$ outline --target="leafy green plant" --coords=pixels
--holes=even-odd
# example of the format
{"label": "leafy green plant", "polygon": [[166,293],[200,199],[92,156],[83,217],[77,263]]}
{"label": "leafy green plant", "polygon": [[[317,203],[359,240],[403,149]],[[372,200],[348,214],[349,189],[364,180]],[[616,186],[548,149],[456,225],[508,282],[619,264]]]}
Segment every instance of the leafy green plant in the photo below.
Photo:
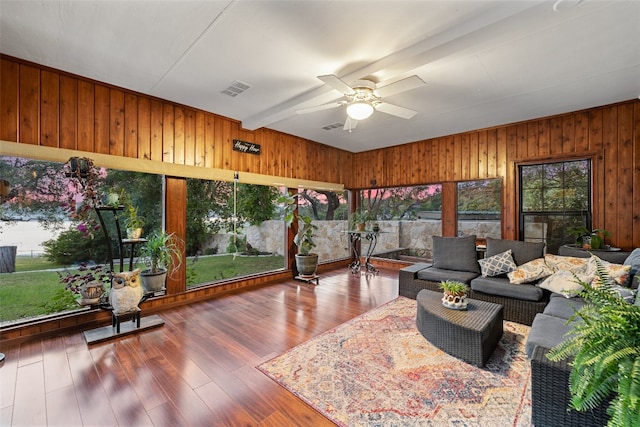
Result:
{"label": "leafy green plant", "polygon": [[[317,229],[317,226],[312,223],[312,219],[310,216],[298,214],[297,217],[299,221],[299,228],[298,232],[294,238],[294,243],[298,248],[299,255],[309,255],[311,250],[316,246],[313,240],[315,230]],[[277,203],[285,203],[285,224],[290,228],[296,216],[295,213],[297,205],[297,195],[289,196],[290,195],[285,195],[278,198]]]}
{"label": "leafy green plant", "polygon": [[607,409],[610,418],[608,425],[617,427],[626,426],[631,427],[640,425],[640,306],[632,305],[620,298],[618,292],[611,287],[613,282],[600,262],[596,260],[597,266],[597,275],[600,279],[601,285],[597,288],[575,277],[578,282],[584,289],[580,295],[589,303],[576,312],[569,320],[573,326],[569,337],[551,350],[546,357],[553,361],[573,358],[569,382],[569,387],[572,397],[570,406],[579,411],[589,410],[599,405],[609,397],[613,397]]}
{"label": "leafy green plant", "polygon": [[457,281],[449,280],[445,280],[447,281],[442,281],[439,285],[440,289],[452,295],[457,295],[459,296],[467,294],[467,284]]}
{"label": "leafy green plant", "polygon": [[93,282],[101,282],[105,287],[109,285],[111,278],[109,269],[106,265],[98,264],[90,266],[86,264],[81,264],[77,271],[73,272],[65,270],[64,274],[57,272],[60,278],[60,282],[65,285],[65,289],[70,291],[74,294],[80,294],[80,288]]}
{"label": "leafy green plant", "polygon": [[374,217],[369,211],[365,210],[354,211],[350,216],[350,220],[351,228],[356,228],[356,225],[361,224],[365,224],[367,221],[375,219]]}
{"label": "leafy green plant", "polygon": [[85,262],[91,260],[103,260],[107,258],[106,247],[106,241],[103,234],[96,234],[95,239],[89,239],[85,238],[82,232],[76,229],[72,228],[60,233],[57,238],[43,242],[44,252],[44,256],[51,262],[63,265],[71,265],[78,262]]}
{"label": "leafy green plant", "polygon": [[180,246],[180,239],[172,233],[168,233],[161,230],[156,230],[147,237],[147,242],[141,247],[140,256],[148,269],[147,272],[153,273],[157,273],[166,269],[171,274],[179,268],[182,262],[182,252]]}
{"label": "leafy green plant", "polygon": [[229,242],[226,251],[229,253],[242,253],[246,251],[247,247],[247,239],[245,235],[239,234],[237,235],[233,235],[229,236]]}
{"label": "leafy green plant", "polygon": [[601,249],[604,245],[604,241],[605,237],[611,237],[611,233],[604,229],[595,229],[591,231],[584,226],[580,226],[569,229],[568,232],[570,235],[574,236],[575,240],[575,244],[580,247],[583,245],[585,236],[590,238],[589,244],[591,249]]}
{"label": "leafy green plant", "polygon": [[602,229],[596,229],[591,232],[591,249],[602,249],[604,246],[604,241],[605,237],[611,237],[611,233],[606,230]]}

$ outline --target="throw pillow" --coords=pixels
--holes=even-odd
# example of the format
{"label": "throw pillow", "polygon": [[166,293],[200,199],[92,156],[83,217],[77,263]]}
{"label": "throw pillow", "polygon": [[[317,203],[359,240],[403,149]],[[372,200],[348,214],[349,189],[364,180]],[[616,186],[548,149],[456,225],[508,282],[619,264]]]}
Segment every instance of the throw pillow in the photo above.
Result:
{"label": "throw pillow", "polygon": [[600,280],[597,274],[597,263],[599,262],[603,267],[607,274],[618,284],[624,284],[627,280],[627,276],[630,272],[631,266],[611,263],[594,255],[589,258],[586,271],[586,275],[593,277],[592,286],[597,287],[600,285]]}
{"label": "throw pillow", "polygon": [[472,235],[461,237],[449,237],[433,236],[433,267],[443,269],[480,273],[479,265],[477,261],[476,242],[476,235]]}
{"label": "throw pillow", "polygon": [[554,272],[546,263],[544,258],[538,258],[517,267],[518,268],[507,275],[511,284],[519,284],[530,283],[553,274]]}
{"label": "throw pillow", "polygon": [[492,277],[513,271],[517,268],[513,260],[511,250],[509,250],[488,258],[478,260],[481,270],[482,277]]}
{"label": "throw pillow", "polygon": [[[578,280],[586,281],[587,277],[583,274],[577,274],[566,270],[559,270],[538,284],[539,287],[561,295],[567,298],[571,298],[576,296],[583,290],[583,286],[578,283]],[[574,276],[576,274],[577,278]]]}
{"label": "throw pillow", "polygon": [[563,270],[572,272],[577,273],[585,273],[587,268],[588,258],[583,258],[567,256],[562,256],[551,254],[545,254],[545,260],[549,266],[555,271]]}
{"label": "throw pillow", "polygon": [[621,285],[617,285],[612,286],[611,289],[615,294],[621,298],[626,302],[633,305],[635,296],[635,291],[631,289],[625,287]]}

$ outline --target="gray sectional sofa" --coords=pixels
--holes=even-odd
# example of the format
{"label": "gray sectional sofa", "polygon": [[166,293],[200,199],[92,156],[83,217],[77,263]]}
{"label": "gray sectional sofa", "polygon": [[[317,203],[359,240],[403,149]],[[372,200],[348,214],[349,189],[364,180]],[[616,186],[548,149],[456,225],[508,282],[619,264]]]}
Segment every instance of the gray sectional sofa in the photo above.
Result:
{"label": "gray sectional sofa", "polygon": [[[579,289],[570,289],[566,283],[558,286],[546,285],[549,280],[541,279],[519,284],[512,284],[508,276],[502,275],[483,277],[476,253],[475,236],[445,238],[433,236],[433,264],[415,264],[399,271],[399,295],[415,299],[421,289],[440,291],[439,284],[444,280],[462,281],[470,286],[469,298],[502,304],[504,308],[504,319],[530,325],[531,329],[526,344],[526,351],[531,361],[532,403],[532,422],[536,427],[579,426],[603,426],[607,424],[606,402],[592,411],[584,412],[568,410],[570,399],[568,380],[571,368],[568,361],[552,362],[545,357],[548,351],[562,341],[571,330],[571,325],[566,323],[576,310],[584,306],[585,301],[578,297]],[[571,263],[587,263],[576,258],[590,258],[592,253],[581,250],[564,248],[559,254],[563,256],[545,255],[544,244],[487,238],[485,259],[496,256],[510,250],[517,269],[532,273],[528,266],[543,258],[542,264],[553,265],[552,270],[556,272],[566,267],[569,281],[575,285]],[[597,256],[604,261],[630,266],[623,291],[632,295],[636,304],[640,304],[638,285],[640,281],[640,248],[630,252],[598,251]]]}
{"label": "gray sectional sofa", "polygon": [[[415,299],[421,288],[440,292],[439,285],[442,280],[455,280],[470,284],[469,298],[501,304],[504,308],[504,319],[527,325],[531,325],[536,314],[543,311],[549,300],[550,292],[531,284],[512,285],[506,275],[482,277],[476,249],[476,235],[460,237],[433,237],[433,264],[419,263],[399,270],[399,295]],[[533,243],[502,239],[486,238],[485,259],[511,249],[514,263],[519,266],[544,256],[544,243]]]}
{"label": "gray sectional sofa", "polygon": [[[585,305],[585,301],[578,297],[567,298],[561,294],[553,293],[544,311],[535,317],[526,344],[526,351],[531,363],[532,423],[537,427],[574,426],[578,427],[605,426],[609,418],[606,412],[607,401],[591,411],[581,412],[568,409],[571,397],[568,387],[569,377],[571,369],[570,361],[551,362],[546,356],[547,352],[561,342],[571,330],[572,326],[566,322],[579,309]],[[636,249],[623,259],[620,252],[603,253],[599,252],[597,256],[606,261],[631,266],[626,285],[635,295],[635,304],[640,306],[640,296],[638,288],[640,280],[640,249]],[[590,253],[583,251],[573,251],[569,252],[560,252],[569,256],[588,257]]]}

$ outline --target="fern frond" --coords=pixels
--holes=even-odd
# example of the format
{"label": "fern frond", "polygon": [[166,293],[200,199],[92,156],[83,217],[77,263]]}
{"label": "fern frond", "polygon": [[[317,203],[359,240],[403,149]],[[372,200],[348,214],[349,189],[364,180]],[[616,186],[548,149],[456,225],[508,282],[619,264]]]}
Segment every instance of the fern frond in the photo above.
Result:
{"label": "fern frond", "polygon": [[609,426],[640,426],[640,306],[631,305],[624,301],[612,287],[612,283],[601,263],[596,258],[597,273],[601,278],[602,285],[596,289],[587,283],[580,282],[584,289],[581,294],[588,304],[576,311],[569,321],[572,329],[565,340],[553,348],[547,355],[550,360],[557,361],[573,357],[569,379],[569,386],[572,396],[570,406],[577,410],[586,410],[594,408],[612,396],[608,409],[610,417]]}

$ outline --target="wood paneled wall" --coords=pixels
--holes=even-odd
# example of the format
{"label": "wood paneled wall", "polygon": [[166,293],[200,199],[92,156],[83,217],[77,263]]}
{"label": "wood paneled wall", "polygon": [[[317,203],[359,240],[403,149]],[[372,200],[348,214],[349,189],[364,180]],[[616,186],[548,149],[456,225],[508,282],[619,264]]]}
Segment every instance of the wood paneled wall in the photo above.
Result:
{"label": "wood paneled wall", "polygon": [[[248,131],[241,128],[240,122],[195,109],[132,92],[5,56],[0,56],[0,139],[9,141],[181,164],[324,182],[342,183],[348,169],[340,166],[352,162],[352,153],[330,147],[308,140],[267,129]],[[260,144],[263,152],[260,156],[232,151],[233,138]]]}
{"label": "wood paneled wall", "polygon": [[[5,56],[0,56],[0,139],[10,141],[188,165],[242,171],[289,178],[341,183],[352,189],[368,188],[374,178],[380,187],[437,183],[500,177],[503,181],[503,238],[518,238],[517,164],[521,163],[589,157],[593,159],[593,186],[594,226],[612,231],[612,244],[625,248],[640,247],[640,204],[634,201],[640,200],[640,101],[636,100],[567,114],[432,139],[356,154],[264,128],[253,131],[243,130],[238,121],[121,89]],[[262,156],[255,156],[232,151],[233,138],[249,141],[262,145]]]}
{"label": "wood paneled wall", "polygon": [[517,164],[591,157],[593,161],[593,228],[603,228],[612,232],[611,244],[627,249],[640,246],[640,101],[636,99],[627,102],[520,123],[416,142],[354,155],[354,174],[344,183],[347,188],[368,188],[373,178],[380,187],[411,185],[492,178],[501,178],[503,182],[503,204],[502,221],[503,237],[518,239],[518,197]]}

